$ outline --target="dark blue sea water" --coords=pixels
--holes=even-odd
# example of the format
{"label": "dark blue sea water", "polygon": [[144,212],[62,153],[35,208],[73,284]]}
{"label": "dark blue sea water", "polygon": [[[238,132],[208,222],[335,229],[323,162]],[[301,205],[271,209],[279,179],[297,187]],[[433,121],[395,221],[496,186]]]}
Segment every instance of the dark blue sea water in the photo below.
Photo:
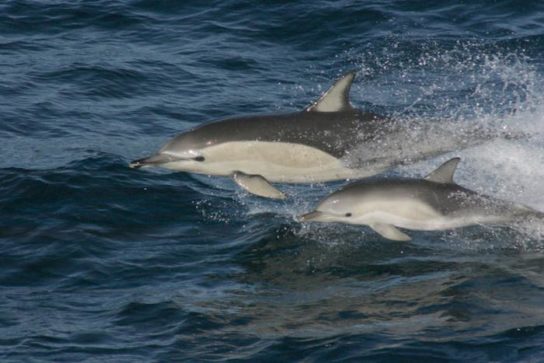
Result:
{"label": "dark blue sea water", "polygon": [[[542,226],[476,227],[440,232],[411,232],[412,242],[388,242],[365,227],[297,223],[293,217],[312,208],[319,199],[343,183],[279,186],[291,196],[283,202],[265,200],[242,193],[231,180],[151,169],[129,170],[127,162],[150,154],[177,132],[212,120],[233,115],[297,111],[312,102],[341,74],[353,68],[360,73],[352,91],[352,102],[360,108],[436,124],[451,135],[468,125],[488,131],[508,131],[517,137],[493,139],[478,146],[390,171],[389,175],[422,175],[455,154],[464,158],[455,180],[472,189],[544,210],[544,4],[538,1],[490,0],[460,1],[185,1],[163,0],[104,1],[4,0],[0,6],[0,362],[162,362],[185,361],[312,362],[353,361],[376,362],[539,362],[544,360],[544,235]],[[429,137],[429,144],[439,145],[447,140]]]}

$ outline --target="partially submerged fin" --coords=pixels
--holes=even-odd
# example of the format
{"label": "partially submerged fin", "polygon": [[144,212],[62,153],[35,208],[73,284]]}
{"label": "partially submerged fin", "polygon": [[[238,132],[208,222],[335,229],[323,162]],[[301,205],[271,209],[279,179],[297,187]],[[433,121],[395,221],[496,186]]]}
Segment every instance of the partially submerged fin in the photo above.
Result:
{"label": "partially submerged fin", "polygon": [[379,223],[375,223],[369,226],[371,228],[376,232],[385,238],[396,241],[407,241],[411,240],[411,237],[401,231],[396,227],[392,225],[388,224]]}
{"label": "partially submerged fin", "polygon": [[350,89],[356,74],[356,71],[351,71],[338,80],[315,102],[306,109],[306,111],[313,112],[335,112],[351,110],[353,108],[349,100],[349,95]]}
{"label": "partially submerged fin", "polygon": [[265,178],[260,175],[252,175],[246,174],[240,171],[235,171],[232,176],[235,182],[241,187],[250,193],[263,197],[275,199],[284,199],[286,198],[285,194],[280,191],[270,184]]}
{"label": "partially submerged fin", "polygon": [[459,163],[461,159],[458,156],[447,161],[425,177],[425,181],[426,180],[438,183],[449,184],[454,183],[453,178],[454,174]]}

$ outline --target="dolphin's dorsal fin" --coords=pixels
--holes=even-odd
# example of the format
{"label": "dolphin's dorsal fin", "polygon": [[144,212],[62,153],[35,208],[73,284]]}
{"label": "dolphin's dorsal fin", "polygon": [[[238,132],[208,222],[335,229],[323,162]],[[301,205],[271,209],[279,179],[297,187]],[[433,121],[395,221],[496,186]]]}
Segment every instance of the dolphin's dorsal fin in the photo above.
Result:
{"label": "dolphin's dorsal fin", "polygon": [[306,108],[306,111],[313,112],[334,112],[345,111],[353,109],[349,100],[349,95],[350,89],[356,74],[356,71],[351,71],[343,76],[338,80],[315,102],[313,104]]}
{"label": "dolphin's dorsal fin", "polygon": [[453,178],[454,174],[459,163],[461,159],[458,156],[447,161],[441,165],[436,169],[425,177],[425,181],[426,180],[438,183],[449,184],[454,183]]}

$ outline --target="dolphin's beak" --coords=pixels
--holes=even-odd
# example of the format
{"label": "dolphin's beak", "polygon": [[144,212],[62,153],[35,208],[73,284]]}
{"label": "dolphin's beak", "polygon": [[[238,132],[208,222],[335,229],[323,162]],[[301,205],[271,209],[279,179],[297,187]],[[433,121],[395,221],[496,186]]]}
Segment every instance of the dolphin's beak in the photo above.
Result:
{"label": "dolphin's beak", "polygon": [[160,154],[149,157],[135,160],[130,162],[129,165],[130,168],[139,168],[147,166],[161,164],[165,162],[159,160]]}
{"label": "dolphin's beak", "polygon": [[142,158],[144,159],[140,159],[132,161],[129,163],[129,167],[137,169],[142,167],[145,166],[146,163],[145,162],[146,158]]}
{"label": "dolphin's beak", "polygon": [[297,217],[297,220],[301,222],[305,222],[315,220],[322,216],[323,213],[318,211],[314,211],[309,213],[301,215]]}
{"label": "dolphin's beak", "polygon": [[129,165],[130,168],[139,168],[147,166],[158,165],[170,162],[179,160],[179,158],[176,158],[170,155],[164,154],[159,153],[149,157],[135,160],[130,162]]}

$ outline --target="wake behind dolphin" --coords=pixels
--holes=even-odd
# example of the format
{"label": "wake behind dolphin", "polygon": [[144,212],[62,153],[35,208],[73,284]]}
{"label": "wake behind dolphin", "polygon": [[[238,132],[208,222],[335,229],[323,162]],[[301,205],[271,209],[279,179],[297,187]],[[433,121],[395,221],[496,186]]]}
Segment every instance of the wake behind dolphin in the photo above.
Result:
{"label": "wake behind dolphin", "polygon": [[[280,199],[286,196],[272,185],[271,182],[300,183],[320,182],[363,177],[377,174],[395,165],[412,162],[467,146],[466,142],[451,139],[446,145],[427,144],[414,139],[413,131],[397,120],[353,108],[349,100],[349,92],[356,73],[351,71],[341,78],[314,103],[301,112],[231,118],[203,125],[178,135],[161,148],[157,154],[131,162],[130,167],[159,166],[174,170],[221,176],[231,176],[237,184],[251,193],[264,197]],[[392,147],[393,143],[410,145],[400,149]]]}
{"label": "wake behind dolphin", "polygon": [[402,241],[410,240],[409,236],[397,228],[428,231],[449,229],[478,224],[505,224],[522,218],[533,217],[544,220],[544,214],[526,206],[492,198],[467,189],[454,183],[453,176],[460,159],[453,157],[423,179],[382,179],[364,180],[350,184],[321,201],[315,211],[298,217],[302,221],[335,222],[351,224],[366,225],[387,239]]}

